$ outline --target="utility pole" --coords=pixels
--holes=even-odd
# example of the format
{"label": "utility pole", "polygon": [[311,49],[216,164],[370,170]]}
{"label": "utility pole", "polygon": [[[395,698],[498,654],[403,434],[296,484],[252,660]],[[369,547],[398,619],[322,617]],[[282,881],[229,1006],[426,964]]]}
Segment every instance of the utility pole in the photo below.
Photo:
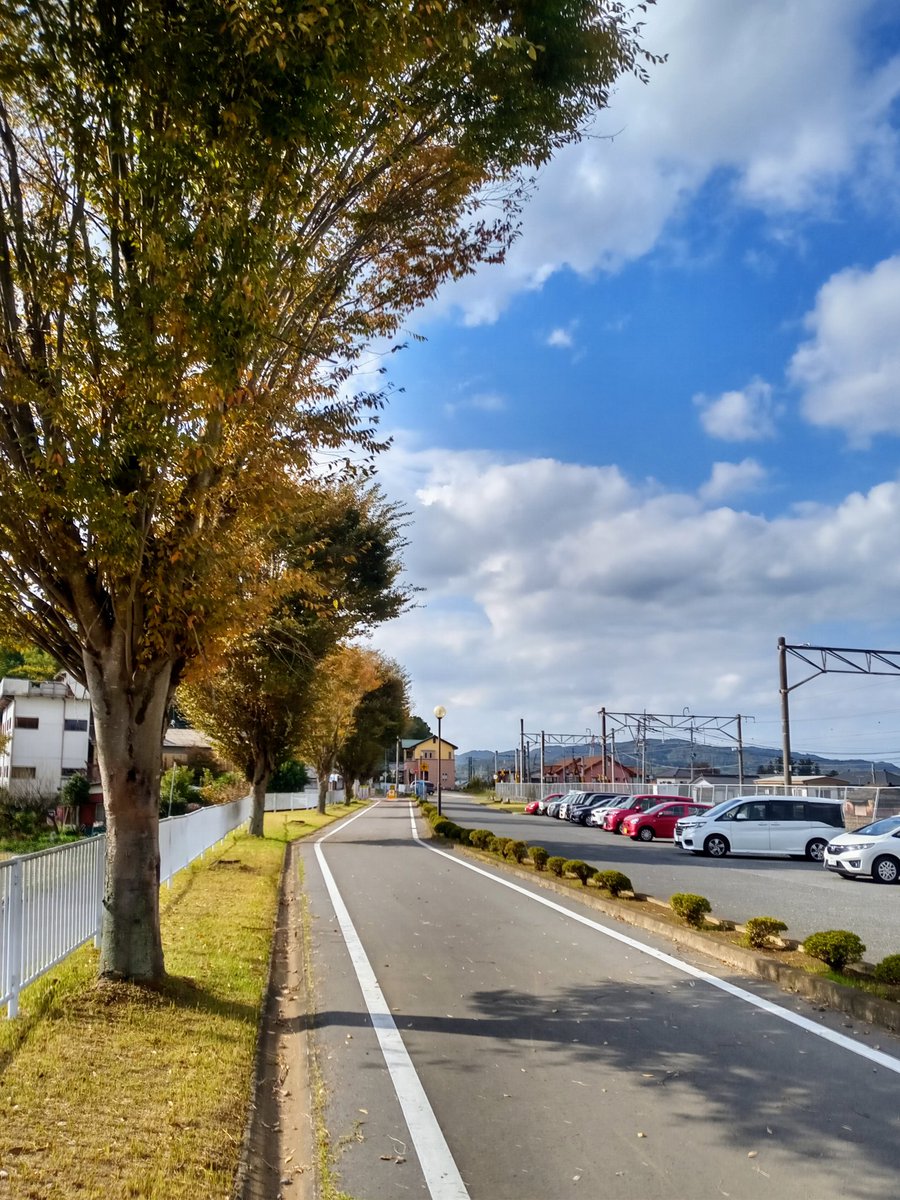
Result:
{"label": "utility pole", "polygon": [[740,713],[736,717],[737,744],[738,764],[738,784],[741,791],[743,790],[744,776],[744,763],[742,733],[742,718]]}
{"label": "utility pole", "polygon": [[524,718],[520,718],[520,772],[519,777],[520,783],[524,783],[525,761],[525,746],[524,723]]}
{"label": "utility pole", "polygon": [[778,643],[780,691],[781,703],[783,774],[785,789],[789,788],[792,782],[791,768],[790,722],[789,707],[789,693],[787,671],[787,662],[786,641],[785,637],[779,637]]}
{"label": "utility pole", "polygon": [[601,755],[602,759],[601,766],[602,779],[607,782],[607,740],[606,717],[606,711],[605,706],[600,709],[601,727],[601,736],[602,744]]}

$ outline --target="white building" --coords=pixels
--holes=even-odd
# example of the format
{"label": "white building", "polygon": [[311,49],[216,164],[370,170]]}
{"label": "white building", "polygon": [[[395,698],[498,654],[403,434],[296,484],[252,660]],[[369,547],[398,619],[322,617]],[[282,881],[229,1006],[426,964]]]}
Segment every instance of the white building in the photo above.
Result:
{"label": "white building", "polygon": [[86,772],[89,754],[90,703],[87,690],[67,674],[57,679],[43,682],[7,677],[0,680],[0,729],[7,739],[5,748],[0,755],[0,787],[9,789],[11,794],[31,794],[49,799],[55,797],[66,779],[79,772]]}

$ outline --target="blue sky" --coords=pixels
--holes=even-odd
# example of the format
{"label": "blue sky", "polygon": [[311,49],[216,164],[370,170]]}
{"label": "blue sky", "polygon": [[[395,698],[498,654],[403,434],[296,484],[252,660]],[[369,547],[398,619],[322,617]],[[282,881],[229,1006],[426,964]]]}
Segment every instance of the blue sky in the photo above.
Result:
{"label": "blue sky", "polygon": [[[779,744],[776,641],[900,649],[900,9],[887,0],[662,0],[647,20],[646,44],[669,57],[646,86],[624,79],[593,128],[598,135],[566,150],[544,169],[509,260],[447,288],[408,325],[427,339],[386,360],[396,390],[384,423],[395,442],[381,462],[381,483],[414,513],[407,558],[409,578],[425,589],[420,607],[380,631],[375,642],[408,668],[417,713],[447,706],[446,735],[463,749],[510,747],[524,716],[527,730],[572,733],[598,729],[597,710],[746,715],[748,741]],[[796,749],[900,760],[900,680],[829,676],[799,688],[792,698]]]}

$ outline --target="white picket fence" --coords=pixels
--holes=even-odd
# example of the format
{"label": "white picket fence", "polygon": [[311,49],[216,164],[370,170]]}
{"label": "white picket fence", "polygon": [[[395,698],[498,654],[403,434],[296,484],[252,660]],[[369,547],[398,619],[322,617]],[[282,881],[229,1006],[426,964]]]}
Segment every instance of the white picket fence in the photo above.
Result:
{"label": "white picket fence", "polygon": [[[97,940],[100,936],[106,845],[105,835],[99,835],[62,846],[0,862],[0,1006],[6,1005],[8,1017],[17,1016],[19,992],[91,938]],[[160,878],[164,883],[249,819],[251,808],[250,796],[226,805],[214,806],[160,821]]]}

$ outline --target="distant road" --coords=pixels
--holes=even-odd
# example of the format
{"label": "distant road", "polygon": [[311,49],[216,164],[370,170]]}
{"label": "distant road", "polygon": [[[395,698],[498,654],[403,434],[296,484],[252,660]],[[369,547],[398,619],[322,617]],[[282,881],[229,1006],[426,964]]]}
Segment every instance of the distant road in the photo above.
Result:
{"label": "distant road", "polygon": [[554,1200],[565,1196],[628,1200],[884,1200],[896,1196],[900,1151],[897,1135],[900,1039],[848,1029],[845,1017],[819,1011],[760,983],[734,978],[695,957],[674,958],[669,944],[568,901],[415,839],[409,804],[381,802],[301,850],[309,915],[314,1003],[312,1031],[339,1188],[357,1200],[397,1200],[406,1196],[446,1200]]}
{"label": "distant road", "polygon": [[780,858],[750,858],[731,856],[716,860],[677,851],[671,842],[641,843],[591,827],[582,827],[547,817],[525,815],[486,807],[455,793],[443,797],[442,810],[462,826],[491,828],[497,835],[514,836],[569,858],[580,858],[598,867],[615,867],[625,872],[638,890],[665,900],[676,891],[694,892],[708,897],[716,915],[741,922],[752,916],[771,915],[787,922],[789,936],[801,939],[816,931],[845,928],[858,934],[867,946],[866,960],[877,961],[887,955],[900,952],[900,885],[890,887],[865,881],[847,881],[827,871],[821,865]]}

